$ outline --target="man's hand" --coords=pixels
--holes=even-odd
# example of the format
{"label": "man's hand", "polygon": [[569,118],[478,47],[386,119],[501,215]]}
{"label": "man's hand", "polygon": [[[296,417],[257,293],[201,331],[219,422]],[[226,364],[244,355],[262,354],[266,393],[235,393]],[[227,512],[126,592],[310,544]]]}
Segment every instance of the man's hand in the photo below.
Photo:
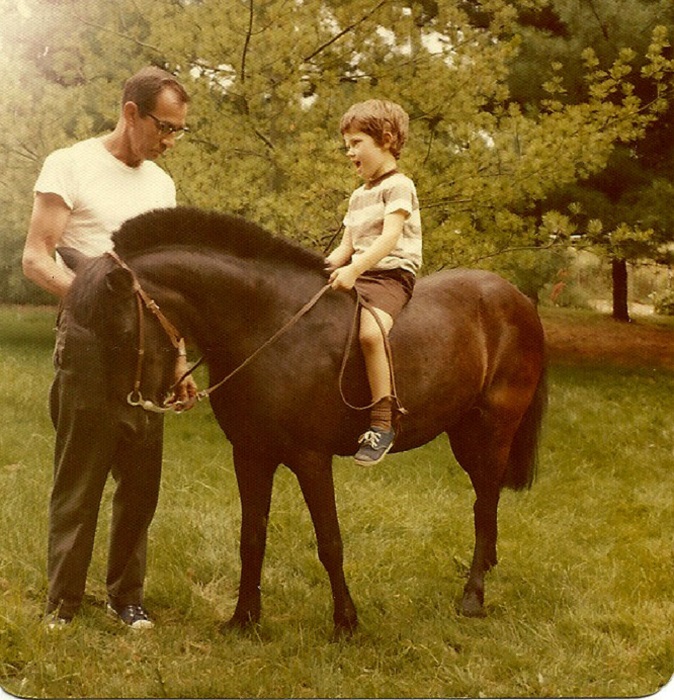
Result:
{"label": "man's hand", "polygon": [[[177,385],[172,395],[167,402],[168,405],[175,406],[176,413],[191,409],[197,402],[198,387],[192,375],[188,375]],[[185,355],[179,355],[176,362],[175,371],[175,382],[179,381],[185,374],[188,370],[187,361]]]}

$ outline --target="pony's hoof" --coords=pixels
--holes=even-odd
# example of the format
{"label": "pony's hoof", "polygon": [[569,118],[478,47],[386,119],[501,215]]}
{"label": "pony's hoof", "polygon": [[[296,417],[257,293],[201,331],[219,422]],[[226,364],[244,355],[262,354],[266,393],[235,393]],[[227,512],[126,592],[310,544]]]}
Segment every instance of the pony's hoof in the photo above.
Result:
{"label": "pony's hoof", "polygon": [[259,632],[260,626],[259,620],[255,620],[248,616],[241,616],[235,615],[227,621],[220,625],[220,630],[222,634],[233,633],[254,633]]}
{"label": "pony's hoof", "polygon": [[332,634],[329,641],[334,643],[351,639],[357,630],[358,625],[357,621],[347,625],[335,624]]}
{"label": "pony's hoof", "polygon": [[464,594],[461,605],[461,614],[467,617],[478,618],[485,617],[486,613],[480,596],[476,592]]}

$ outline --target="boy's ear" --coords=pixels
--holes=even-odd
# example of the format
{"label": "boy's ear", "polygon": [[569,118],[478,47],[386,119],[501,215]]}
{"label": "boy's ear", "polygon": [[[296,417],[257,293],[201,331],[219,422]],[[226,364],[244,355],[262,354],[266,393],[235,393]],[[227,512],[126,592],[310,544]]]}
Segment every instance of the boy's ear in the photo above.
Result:
{"label": "boy's ear", "polygon": [[391,132],[385,131],[382,135],[382,146],[388,150],[390,150],[393,143],[393,136]]}

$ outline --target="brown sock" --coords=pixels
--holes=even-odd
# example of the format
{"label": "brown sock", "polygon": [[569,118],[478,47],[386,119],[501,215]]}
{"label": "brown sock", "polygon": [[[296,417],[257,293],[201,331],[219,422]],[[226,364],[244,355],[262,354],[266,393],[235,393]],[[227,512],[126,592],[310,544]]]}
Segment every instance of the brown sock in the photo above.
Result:
{"label": "brown sock", "polygon": [[371,409],[370,427],[389,432],[392,428],[392,397],[388,396],[379,400]]}

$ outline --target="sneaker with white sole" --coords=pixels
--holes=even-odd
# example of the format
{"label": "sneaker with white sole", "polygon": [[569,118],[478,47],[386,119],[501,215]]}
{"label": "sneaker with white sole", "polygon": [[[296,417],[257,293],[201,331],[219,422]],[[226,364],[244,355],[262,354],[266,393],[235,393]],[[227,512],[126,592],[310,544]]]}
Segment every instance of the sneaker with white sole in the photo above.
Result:
{"label": "sneaker with white sole", "polygon": [[149,629],[153,628],[154,624],[149,617],[142,605],[134,604],[125,605],[118,608],[114,607],[111,603],[108,603],[107,608],[108,613],[119,620],[132,629],[136,630]]}
{"label": "sneaker with white sole", "polygon": [[359,438],[360,447],[354,457],[356,464],[363,466],[373,466],[380,463],[392,447],[395,436],[394,430],[387,431],[377,428],[371,428]]}

